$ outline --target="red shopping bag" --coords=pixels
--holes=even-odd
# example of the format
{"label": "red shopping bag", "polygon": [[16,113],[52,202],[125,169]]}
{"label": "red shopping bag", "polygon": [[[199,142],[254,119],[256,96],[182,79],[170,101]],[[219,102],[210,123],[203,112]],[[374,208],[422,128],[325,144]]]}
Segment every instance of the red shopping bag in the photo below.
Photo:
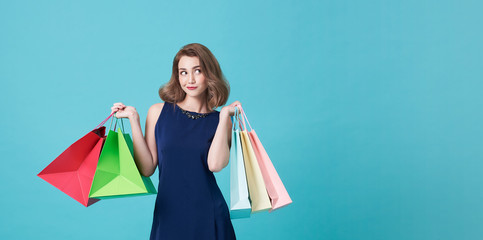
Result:
{"label": "red shopping bag", "polygon": [[78,140],[70,146],[44,169],[37,175],[41,178],[87,207],[100,200],[93,198],[89,198],[89,194],[96,169],[99,157],[105,138],[105,132],[106,128],[102,125],[114,114],[112,114],[107,118],[93,130]]}

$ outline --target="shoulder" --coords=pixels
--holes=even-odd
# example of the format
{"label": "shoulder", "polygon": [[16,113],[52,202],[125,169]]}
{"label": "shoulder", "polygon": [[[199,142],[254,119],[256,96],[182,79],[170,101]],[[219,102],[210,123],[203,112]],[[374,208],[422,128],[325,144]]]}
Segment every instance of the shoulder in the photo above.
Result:
{"label": "shoulder", "polygon": [[155,103],[149,108],[148,113],[148,118],[155,118],[160,115],[161,112],[165,103]]}
{"label": "shoulder", "polygon": [[165,103],[163,102],[161,103],[156,103],[151,106],[148,111],[150,112],[153,111],[161,111]]}

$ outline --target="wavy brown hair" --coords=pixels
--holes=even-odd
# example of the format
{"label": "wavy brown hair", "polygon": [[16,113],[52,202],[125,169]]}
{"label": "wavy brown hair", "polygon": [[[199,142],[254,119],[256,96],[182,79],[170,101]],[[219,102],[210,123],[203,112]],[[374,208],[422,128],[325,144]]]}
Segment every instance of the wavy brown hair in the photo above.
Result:
{"label": "wavy brown hair", "polygon": [[209,109],[214,109],[225,104],[228,98],[230,91],[230,87],[222,72],[218,61],[208,48],[201,44],[197,43],[192,43],[182,47],[174,57],[172,69],[172,74],[169,82],[159,88],[159,94],[161,99],[166,102],[176,103],[184,100],[186,94],[181,87],[179,81],[179,76],[178,63],[182,56],[197,57],[199,58],[201,69],[207,81],[208,86],[206,90],[207,102]]}

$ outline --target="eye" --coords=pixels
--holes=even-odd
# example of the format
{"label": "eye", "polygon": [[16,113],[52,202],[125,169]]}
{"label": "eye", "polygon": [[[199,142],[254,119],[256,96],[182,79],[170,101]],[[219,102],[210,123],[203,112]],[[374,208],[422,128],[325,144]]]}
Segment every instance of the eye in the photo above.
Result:
{"label": "eye", "polygon": [[186,75],[188,73],[186,71],[182,71],[181,70],[180,75]]}
{"label": "eye", "polygon": [[196,73],[198,74],[201,73],[201,69],[196,69],[195,72]]}

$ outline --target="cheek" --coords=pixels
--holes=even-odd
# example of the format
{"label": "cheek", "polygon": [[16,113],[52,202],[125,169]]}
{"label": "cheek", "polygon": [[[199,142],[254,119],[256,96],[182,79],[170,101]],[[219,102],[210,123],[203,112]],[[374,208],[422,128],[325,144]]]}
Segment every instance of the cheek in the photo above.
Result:
{"label": "cheek", "polygon": [[206,85],[206,79],[204,75],[199,75],[197,78],[197,82],[202,85]]}
{"label": "cheek", "polygon": [[184,83],[186,81],[186,77],[181,75],[180,74],[178,78],[180,83]]}

